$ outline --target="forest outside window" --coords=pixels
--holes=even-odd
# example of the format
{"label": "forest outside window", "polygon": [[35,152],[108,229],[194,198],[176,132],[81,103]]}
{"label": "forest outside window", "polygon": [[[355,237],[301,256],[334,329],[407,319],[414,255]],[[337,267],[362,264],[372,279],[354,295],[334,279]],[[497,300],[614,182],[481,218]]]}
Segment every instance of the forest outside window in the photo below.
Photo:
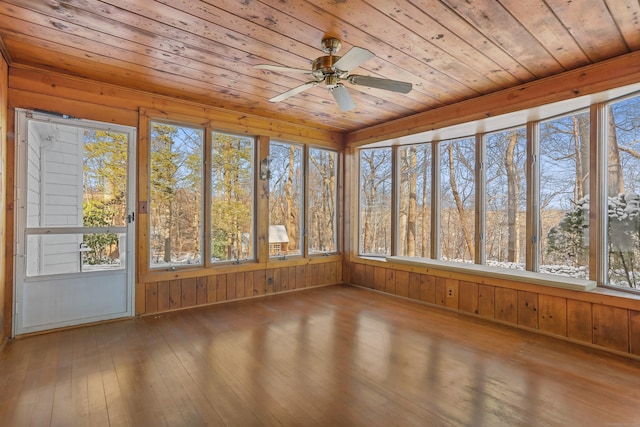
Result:
{"label": "forest outside window", "polygon": [[640,289],[640,95],[606,105],[606,123],[607,169],[605,190],[607,198],[607,279],[610,286],[625,289]]}
{"label": "forest outside window", "polygon": [[211,262],[231,261],[238,262],[254,258],[254,220],[253,216],[254,196],[254,138],[221,133],[213,131],[211,141],[211,255]]}
{"label": "forest outside window", "polygon": [[458,262],[475,262],[475,191],[476,186],[475,173],[475,137],[440,142],[440,177],[441,181],[440,194],[440,209],[438,213],[440,217],[440,247],[441,259]]}
{"label": "forest outside window", "polygon": [[332,150],[310,147],[308,158],[309,182],[307,187],[313,191],[308,191],[308,246],[309,254],[325,254],[337,252],[337,187],[338,153]]}
{"label": "forest outside window", "polygon": [[399,193],[398,253],[402,256],[417,257],[430,257],[431,235],[432,159],[432,144],[418,144],[399,148],[398,152],[400,180]]}
{"label": "forest outside window", "polygon": [[590,135],[590,111],[583,111],[541,122],[539,126],[539,191],[540,195],[539,210],[540,237],[539,272],[589,279],[589,227],[590,205],[589,201]]}
{"label": "forest outside window", "polygon": [[[488,123],[491,129],[473,136],[413,143],[420,135],[413,135],[406,144],[395,147],[364,147],[359,149],[360,199],[359,222],[359,255],[367,256],[409,257],[481,264],[471,269],[500,275],[496,267],[545,273],[531,280],[566,282],[566,277],[577,279],[576,284],[594,282],[620,290],[640,290],[640,96],[628,95],[605,103],[590,105],[587,99],[576,109],[562,114],[558,104],[538,110],[554,112],[541,120],[499,130],[498,121]],[[462,133],[467,127],[439,130],[443,134]],[[487,122],[476,122],[476,129],[487,128]],[[519,125],[511,117],[505,123]]]}
{"label": "forest outside window", "polygon": [[525,126],[518,128],[489,133],[484,136],[485,156],[485,217],[485,253],[487,265],[525,270],[526,238],[526,167],[527,143]]}
{"label": "forest outside window", "polygon": [[304,191],[303,146],[283,142],[271,141],[269,151],[270,176],[269,181],[269,228],[268,232],[269,246],[269,256],[284,258],[288,256],[303,256],[304,240],[303,226],[304,222]]}
{"label": "forest outside window", "polygon": [[391,222],[392,190],[392,148],[360,149],[360,229],[359,254],[366,255],[382,256],[391,254],[392,232]]}
{"label": "forest outside window", "polygon": [[150,225],[149,244],[150,268],[164,268],[187,265],[202,265],[203,205],[203,161],[204,133],[203,129],[168,123],[152,122],[150,130],[150,198],[149,221]]}

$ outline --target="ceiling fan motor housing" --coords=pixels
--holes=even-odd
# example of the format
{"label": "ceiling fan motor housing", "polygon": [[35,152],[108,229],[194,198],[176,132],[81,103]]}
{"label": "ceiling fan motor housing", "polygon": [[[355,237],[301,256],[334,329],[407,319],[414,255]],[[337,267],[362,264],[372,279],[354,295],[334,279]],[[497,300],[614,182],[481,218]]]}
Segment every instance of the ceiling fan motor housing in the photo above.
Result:
{"label": "ceiling fan motor housing", "polygon": [[329,55],[331,56],[323,56],[318,58],[313,61],[312,74],[316,79],[317,81],[321,81],[326,78],[333,75],[340,79],[345,78],[349,73],[341,70],[337,70],[333,65],[342,58],[338,56]]}

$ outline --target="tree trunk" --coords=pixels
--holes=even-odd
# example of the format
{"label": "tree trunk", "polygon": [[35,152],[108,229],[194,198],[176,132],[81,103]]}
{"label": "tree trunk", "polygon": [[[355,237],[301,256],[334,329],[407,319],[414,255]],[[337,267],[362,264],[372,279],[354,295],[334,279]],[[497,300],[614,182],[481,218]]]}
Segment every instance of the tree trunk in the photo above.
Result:
{"label": "tree trunk", "polygon": [[428,166],[427,157],[428,151],[431,147],[428,145],[423,148],[422,176],[423,180],[422,191],[422,217],[421,240],[421,257],[427,257],[430,255],[429,240],[428,241],[430,224],[429,222],[430,218],[429,211],[427,204],[429,198],[427,193],[428,191]]}
{"label": "tree trunk", "polygon": [[399,186],[397,186],[399,193],[398,237],[398,246],[399,254],[403,256],[408,256],[408,209],[409,211],[408,202],[409,185],[408,182],[410,173],[408,157],[408,148],[397,151],[400,153],[400,181]]}
{"label": "tree trunk", "polygon": [[323,190],[321,195],[323,203],[319,203],[323,213],[314,212],[316,220],[316,233],[319,249],[323,251],[331,251],[335,250],[334,238],[335,230],[335,178],[335,161],[333,153],[327,151],[322,155],[322,162],[310,154],[309,160],[313,163],[322,180]]}
{"label": "tree trunk", "polygon": [[414,257],[416,253],[416,233],[417,187],[417,178],[416,174],[417,154],[415,145],[414,146],[409,147],[409,166],[408,170],[409,192],[409,199],[407,215],[407,247],[406,256]]}
{"label": "tree trunk", "polygon": [[298,237],[298,228],[297,219],[298,215],[293,194],[294,169],[295,159],[295,147],[291,146],[289,150],[289,163],[287,176],[284,187],[285,195],[285,225],[287,230],[289,241],[288,246],[288,250],[298,249],[297,239]]}
{"label": "tree trunk", "polygon": [[507,262],[517,262],[519,254],[518,241],[518,214],[519,182],[519,178],[517,169],[517,165],[515,161],[515,149],[518,138],[517,132],[513,130],[506,148],[505,157],[505,165],[507,177],[507,212],[508,234],[508,247]]}
{"label": "tree trunk", "polygon": [[577,115],[579,146],[577,153],[579,156],[579,163],[576,165],[580,173],[579,180],[580,178],[582,193],[577,194],[579,200],[589,194],[590,194],[590,182],[589,184],[590,169],[590,117],[588,113]]}
{"label": "tree trunk", "polygon": [[371,221],[373,214],[374,201],[376,200],[377,194],[375,183],[376,171],[373,152],[371,152],[361,158],[362,160],[368,164],[369,169],[369,173],[368,177],[362,176],[363,182],[362,190],[365,200],[364,207],[364,211],[360,219],[363,223],[362,236],[362,253],[373,253],[374,237]]}
{"label": "tree trunk", "polygon": [[617,142],[615,122],[611,106],[608,106],[608,177],[607,196],[614,197],[624,192],[624,183],[621,163],[619,149]]}
{"label": "tree trunk", "polygon": [[455,175],[455,164],[453,156],[453,145],[451,144],[447,147],[449,159],[449,176],[451,189],[455,202],[467,250],[472,260],[475,258],[474,251],[474,245],[473,238],[469,229],[468,225],[466,212],[458,191]]}

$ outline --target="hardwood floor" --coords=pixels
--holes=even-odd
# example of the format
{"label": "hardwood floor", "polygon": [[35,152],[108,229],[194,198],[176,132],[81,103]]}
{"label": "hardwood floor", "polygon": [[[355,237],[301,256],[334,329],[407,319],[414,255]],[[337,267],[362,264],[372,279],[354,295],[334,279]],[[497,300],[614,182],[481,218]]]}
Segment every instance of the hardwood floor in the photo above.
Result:
{"label": "hardwood floor", "polygon": [[640,426],[640,362],[573,344],[354,287],[332,286],[143,318],[23,338],[8,343],[0,354],[0,426],[193,426],[208,425],[257,426],[264,425],[307,426]]}

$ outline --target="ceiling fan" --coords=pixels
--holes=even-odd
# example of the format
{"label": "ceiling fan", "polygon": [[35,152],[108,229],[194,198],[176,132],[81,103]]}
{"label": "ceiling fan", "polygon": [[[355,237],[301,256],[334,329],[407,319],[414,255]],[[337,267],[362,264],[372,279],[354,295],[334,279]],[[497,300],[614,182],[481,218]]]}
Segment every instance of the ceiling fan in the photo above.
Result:
{"label": "ceiling fan", "polygon": [[255,65],[255,68],[278,72],[311,74],[315,80],[310,81],[269,99],[270,102],[279,102],[324,82],[342,111],[348,111],[354,109],[355,105],[348,91],[342,82],[347,81],[352,84],[387,90],[402,93],[409,93],[413,87],[411,83],[375,77],[349,74],[351,71],[376,55],[366,49],[358,47],[353,47],[343,56],[335,56],[341,47],[341,41],[333,37],[325,37],[321,41],[322,50],[329,55],[319,57],[313,61],[311,70],[263,64]]}

